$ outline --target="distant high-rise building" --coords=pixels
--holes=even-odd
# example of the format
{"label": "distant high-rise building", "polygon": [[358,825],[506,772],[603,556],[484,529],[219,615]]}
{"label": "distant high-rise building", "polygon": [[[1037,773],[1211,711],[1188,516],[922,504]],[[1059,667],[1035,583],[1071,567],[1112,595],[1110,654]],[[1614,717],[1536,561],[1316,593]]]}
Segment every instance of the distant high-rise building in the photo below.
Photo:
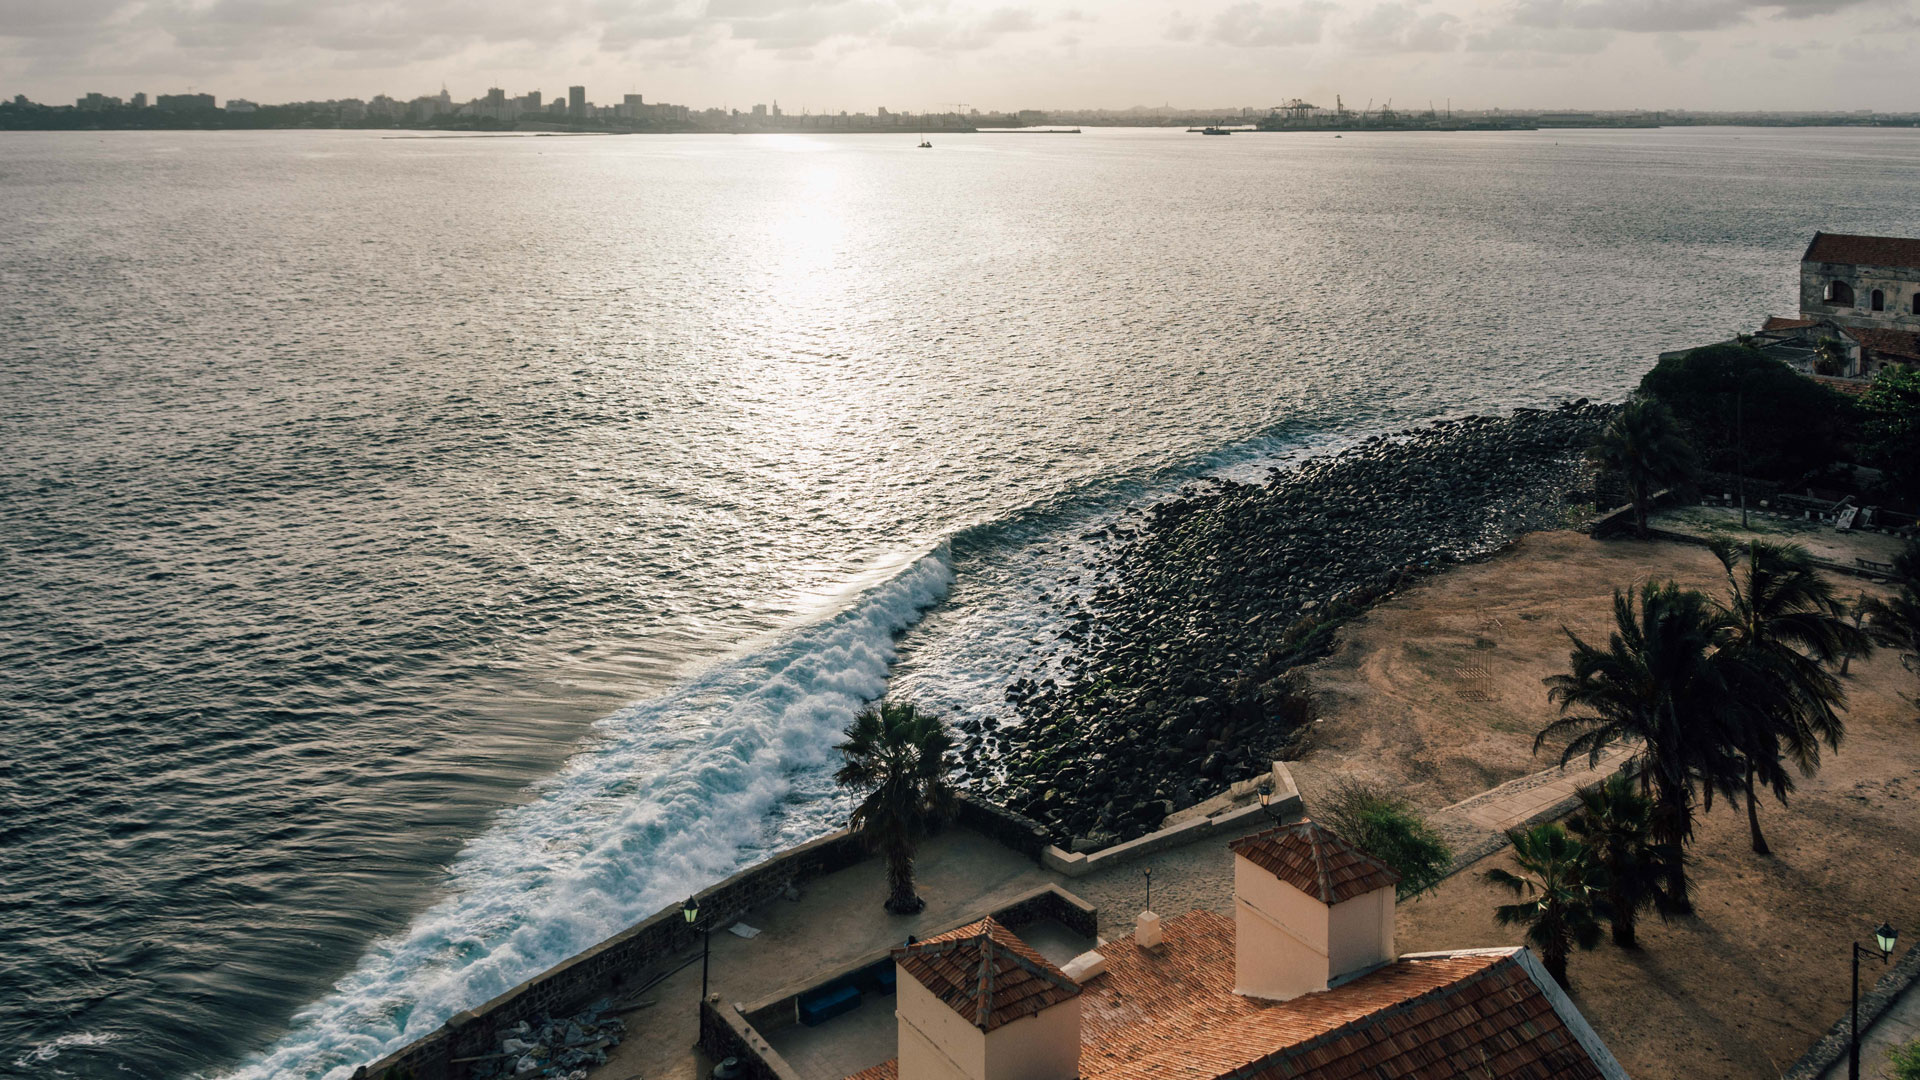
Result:
{"label": "distant high-rise building", "polygon": [[776,98],[773,102],[771,110],[772,116],[777,119],[783,115]]}
{"label": "distant high-rise building", "polygon": [[82,98],[76,100],[76,108],[91,110],[96,110],[119,107],[121,102],[120,98],[107,96],[96,92],[89,92]]}
{"label": "distant high-rise building", "polygon": [[137,92],[132,95],[130,105],[135,108],[146,108],[148,104],[148,95],[144,92]]}
{"label": "distant high-rise building", "polygon": [[575,117],[584,117],[586,113],[585,86],[570,86],[568,93],[568,114]]}
{"label": "distant high-rise building", "polygon": [[756,118],[765,118],[767,115],[767,106],[763,104],[755,104],[751,110],[751,115]]}
{"label": "distant high-rise building", "polygon": [[525,97],[527,104],[527,111],[532,111],[536,112],[540,110],[542,106],[543,95],[541,91],[536,89],[529,92]]}
{"label": "distant high-rise building", "polygon": [[242,99],[227,99],[224,108],[228,113],[251,113],[257,111],[258,105],[250,100]]}

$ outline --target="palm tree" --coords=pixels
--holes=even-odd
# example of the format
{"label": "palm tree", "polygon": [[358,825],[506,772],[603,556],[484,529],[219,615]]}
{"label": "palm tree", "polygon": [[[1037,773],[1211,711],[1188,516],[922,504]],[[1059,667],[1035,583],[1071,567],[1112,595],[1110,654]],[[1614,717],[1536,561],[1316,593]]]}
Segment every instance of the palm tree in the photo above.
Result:
{"label": "palm tree", "polygon": [[1698,462],[1692,447],[1682,437],[1679,424],[1667,406],[1653,398],[1636,396],[1625,403],[1612,416],[1588,451],[1588,460],[1623,477],[1633,508],[1637,534],[1644,539],[1647,534],[1647,520],[1653,495],[1661,487],[1679,487],[1690,481]]}
{"label": "palm tree", "polygon": [[1696,789],[1703,784],[1724,790],[1741,769],[1723,729],[1729,690],[1725,665],[1715,647],[1727,622],[1705,595],[1667,583],[1648,582],[1636,593],[1614,591],[1614,628],[1605,649],[1593,647],[1566,630],[1572,645],[1569,673],[1548,677],[1549,699],[1560,704],[1562,716],[1539,731],[1535,741],[1536,752],[1550,739],[1568,738],[1560,758],[1563,765],[1584,754],[1596,766],[1603,751],[1615,743],[1635,744],[1640,791],[1653,800],[1652,835],[1667,853],[1662,899],[1670,911],[1691,912],[1682,851],[1693,833]]}
{"label": "palm tree", "polygon": [[1764,783],[1783,804],[1794,785],[1790,763],[1808,777],[1818,769],[1821,744],[1836,750],[1845,730],[1837,710],[1844,709],[1845,691],[1828,665],[1871,648],[1867,636],[1845,620],[1843,606],[1802,547],[1755,541],[1742,550],[1720,541],[1712,546],[1727,575],[1730,599],[1719,607],[1727,619],[1723,646],[1733,681],[1731,737],[1745,763],[1742,790],[1747,806],[1753,851],[1759,854],[1771,853],[1757,821],[1757,787]]}
{"label": "palm tree", "polygon": [[1485,872],[1484,881],[1511,892],[1520,902],[1496,907],[1495,918],[1502,925],[1527,927],[1527,943],[1538,950],[1546,968],[1563,989],[1571,989],[1566,966],[1573,946],[1590,950],[1598,944],[1601,932],[1596,916],[1597,876],[1585,844],[1569,835],[1561,825],[1549,822],[1527,830],[1511,829],[1512,857],[1519,874],[1496,868]]}
{"label": "palm tree", "polygon": [[886,910],[896,914],[914,914],[926,906],[913,887],[914,846],[927,830],[950,813],[955,794],[948,783],[950,736],[939,716],[919,711],[910,703],[885,702],[865,709],[845,731],[846,741],[837,746],[845,762],[833,778],[838,785],[865,794],[850,816],[849,826],[886,859],[889,888]]}
{"label": "palm tree", "polygon": [[1653,804],[1625,773],[1615,773],[1604,781],[1578,790],[1581,808],[1567,823],[1568,830],[1586,845],[1589,856],[1605,885],[1605,912],[1611,924],[1614,944],[1627,949],[1637,948],[1636,927],[1638,914],[1657,902],[1662,867],[1668,860],[1681,858],[1680,852],[1665,851],[1653,842],[1651,832]]}

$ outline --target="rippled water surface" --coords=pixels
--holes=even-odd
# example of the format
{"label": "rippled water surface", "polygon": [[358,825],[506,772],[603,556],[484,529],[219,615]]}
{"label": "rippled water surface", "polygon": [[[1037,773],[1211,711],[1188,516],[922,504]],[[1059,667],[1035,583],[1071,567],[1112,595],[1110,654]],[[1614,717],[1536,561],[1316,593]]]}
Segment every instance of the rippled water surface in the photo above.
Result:
{"label": "rippled water surface", "polygon": [[931,152],[903,136],[392,139],[352,132],[5,134],[0,150],[0,1073],[92,1077],[337,1075],[772,848],[829,829],[844,809],[826,785],[832,737],[863,700],[893,686],[956,710],[987,709],[1047,624],[1039,594],[1064,587],[1092,522],[1203,472],[1239,468],[1427,417],[1621,393],[1660,350],[1723,336],[1794,308],[1796,259],[1812,230],[1912,232],[1920,143],[1914,132],[1677,130],[1203,139],[1176,132],[947,137]]}

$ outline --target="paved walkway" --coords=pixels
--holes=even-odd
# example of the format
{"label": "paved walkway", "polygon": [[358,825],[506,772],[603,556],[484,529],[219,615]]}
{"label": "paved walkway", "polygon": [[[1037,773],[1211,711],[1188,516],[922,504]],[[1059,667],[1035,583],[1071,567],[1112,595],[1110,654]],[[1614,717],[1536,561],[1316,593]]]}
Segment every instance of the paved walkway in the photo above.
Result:
{"label": "paved walkway", "polygon": [[[1892,1046],[1920,1042],[1920,983],[1910,984],[1900,998],[1862,1035],[1861,1076],[1864,1080],[1893,1080],[1894,1074],[1888,1061],[1888,1053]],[[1848,1073],[1848,1059],[1844,1055],[1822,1074],[1821,1080],[1846,1080]],[[1862,965],[1863,983],[1867,975],[1867,968]]]}
{"label": "paved walkway", "polygon": [[1620,768],[1634,753],[1630,748],[1614,747],[1603,753],[1599,765],[1591,769],[1582,760],[1514,780],[1437,812],[1436,816],[1447,815],[1456,816],[1490,831],[1505,832],[1551,810],[1559,804],[1575,796],[1579,788],[1599,783]]}

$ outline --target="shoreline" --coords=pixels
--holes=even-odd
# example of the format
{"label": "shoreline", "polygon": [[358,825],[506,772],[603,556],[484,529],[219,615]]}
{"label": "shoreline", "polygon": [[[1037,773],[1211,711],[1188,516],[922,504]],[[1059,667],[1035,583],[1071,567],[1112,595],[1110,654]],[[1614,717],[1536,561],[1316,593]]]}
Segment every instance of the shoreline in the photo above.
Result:
{"label": "shoreline", "polygon": [[1314,720],[1314,698],[1297,670],[1327,653],[1337,627],[1419,578],[1493,553],[1523,533],[1563,525],[1589,486],[1579,456],[1613,408],[1580,400],[1550,410],[1520,409],[1505,417],[1471,416],[1378,435],[1330,456],[1271,470],[1263,485],[1209,478],[1171,498],[1135,511],[1107,530],[1120,545],[1083,570],[1098,584],[1090,602],[1055,601],[1068,628],[1056,678],[1015,680],[1006,690],[1007,716],[968,717],[955,724],[966,786],[974,793],[1038,822],[1054,843],[1071,852],[1094,851],[1153,832],[1169,816],[1261,772],[1295,748]]}

